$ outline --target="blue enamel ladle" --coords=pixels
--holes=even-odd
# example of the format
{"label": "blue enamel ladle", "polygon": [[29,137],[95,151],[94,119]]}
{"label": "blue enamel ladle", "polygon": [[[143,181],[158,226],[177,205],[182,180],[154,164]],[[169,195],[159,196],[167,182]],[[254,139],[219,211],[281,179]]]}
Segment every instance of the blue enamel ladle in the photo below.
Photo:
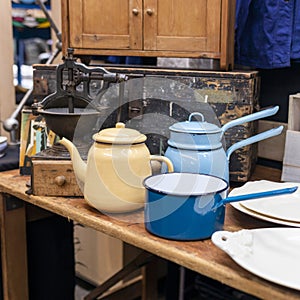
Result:
{"label": "blue enamel ladle", "polygon": [[267,191],[263,192],[252,193],[243,195],[233,196],[222,199],[221,201],[215,204],[213,208],[216,209],[228,203],[236,202],[246,200],[276,196],[276,195],[289,194],[293,193],[298,189],[298,185],[293,187],[280,189]]}

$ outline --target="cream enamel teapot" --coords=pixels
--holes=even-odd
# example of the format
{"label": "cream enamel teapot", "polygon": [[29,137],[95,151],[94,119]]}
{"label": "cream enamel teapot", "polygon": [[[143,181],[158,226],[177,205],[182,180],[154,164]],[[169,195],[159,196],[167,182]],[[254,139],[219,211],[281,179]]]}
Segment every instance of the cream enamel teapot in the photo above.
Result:
{"label": "cream enamel teapot", "polygon": [[173,166],[171,162],[168,158],[161,156],[151,155],[145,143],[147,137],[136,130],[128,128],[122,123],[117,123],[115,128],[110,128],[104,129],[93,135],[94,143],[90,149],[88,154],[87,163],[83,161],[77,149],[73,143],[64,137],[60,142],[68,149],[71,157],[75,174],[78,180],[84,184],[83,191],[84,197],[87,202],[98,210],[103,212],[118,213],[133,211],[138,209],[144,206],[145,196],[145,189],[143,185],[143,180],[147,177],[151,175],[151,160],[157,160],[166,163],[169,172],[173,172]]}

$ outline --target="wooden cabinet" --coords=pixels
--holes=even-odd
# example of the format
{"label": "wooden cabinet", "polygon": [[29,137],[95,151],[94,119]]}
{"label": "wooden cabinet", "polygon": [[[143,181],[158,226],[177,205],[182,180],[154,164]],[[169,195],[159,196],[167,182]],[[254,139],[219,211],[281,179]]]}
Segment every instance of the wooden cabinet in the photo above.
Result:
{"label": "wooden cabinet", "polygon": [[235,0],[229,0],[62,0],[63,52],[69,47],[75,48],[75,55],[113,55],[136,56],[185,57],[200,57],[220,59],[220,65],[222,69],[228,69],[233,62]]}

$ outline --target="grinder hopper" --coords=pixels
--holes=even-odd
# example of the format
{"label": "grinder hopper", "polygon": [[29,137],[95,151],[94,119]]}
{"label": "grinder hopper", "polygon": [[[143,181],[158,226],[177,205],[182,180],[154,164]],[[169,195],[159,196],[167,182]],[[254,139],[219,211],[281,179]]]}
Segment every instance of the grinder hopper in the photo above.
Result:
{"label": "grinder hopper", "polygon": [[[107,88],[110,82],[118,82],[126,79],[125,76],[109,72],[101,67],[88,67],[81,63],[76,62],[76,60],[73,56],[73,50],[68,48],[68,56],[64,59],[64,63],[57,66],[56,71],[56,91],[45,98],[40,102],[34,103],[32,107],[33,114],[43,116],[45,120],[48,129],[52,131],[61,138],[64,137],[74,142],[78,143],[79,147],[89,148],[89,140],[91,141],[92,134],[100,129],[96,127],[98,118],[104,115],[105,107],[97,106],[90,92],[90,85],[93,80],[100,80],[104,82],[102,89]],[[60,148],[60,152],[66,150],[58,144],[54,146]],[[86,148],[83,153],[87,152]]]}

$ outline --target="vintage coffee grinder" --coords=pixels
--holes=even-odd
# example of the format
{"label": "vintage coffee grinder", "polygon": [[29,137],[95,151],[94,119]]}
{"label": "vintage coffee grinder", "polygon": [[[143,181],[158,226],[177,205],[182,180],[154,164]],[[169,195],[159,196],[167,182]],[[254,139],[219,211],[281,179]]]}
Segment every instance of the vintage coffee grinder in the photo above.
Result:
{"label": "vintage coffee grinder", "polygon": [[[92,142],[92,135],[100,129],[98,126],[100,118],[107,118],[106,111],[107,107],[103,106],[99,100],[103,91],[112,83],[118,83],[127,79],[125,75],[108,72],[104,67],[90,67],[76,61],[73,55],[73,49],[68,49],[68,55],[64,58],[64,62],[56,67],[56,91],[49,95],[39,102],[35,102],[32,106],[32,110],[33,114],[45,120],[46,127],[59,138],[65,137],[76,144],[83,159],[86,159],[89,148]],[[31,189],[28,191],[36,195],[55,196],[77,196],[81,195],[81,191],[78,186],[76,179],[73,173],[69,154],[63,146],[55,142],[52,146],[32,156],[31,161],[32,168],[31,173]],[[92,86],[98,86],[96,90]]]}

